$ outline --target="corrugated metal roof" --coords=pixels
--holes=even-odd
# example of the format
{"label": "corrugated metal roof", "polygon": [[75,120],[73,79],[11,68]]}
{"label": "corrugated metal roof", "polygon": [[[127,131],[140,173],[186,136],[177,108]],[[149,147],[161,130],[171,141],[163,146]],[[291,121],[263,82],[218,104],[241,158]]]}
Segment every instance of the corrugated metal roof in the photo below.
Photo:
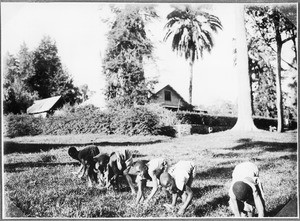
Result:
{"label": "corrugated metal roof", "polygon": [[57,102],[61,97],[62,96],[56,96],[54,97],[48,98],[34,101],[34,104],[27,109],[27,113],[29,114],[33,114],[46,112],[50,110]]}

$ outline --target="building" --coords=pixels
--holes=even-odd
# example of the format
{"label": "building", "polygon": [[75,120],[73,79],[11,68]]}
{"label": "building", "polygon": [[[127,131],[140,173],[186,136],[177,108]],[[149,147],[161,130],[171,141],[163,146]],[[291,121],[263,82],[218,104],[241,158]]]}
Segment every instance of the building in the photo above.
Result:
{"label": "building", "polygon": [[167,85],[154,94],[151,98],[151,102],[155,103],[159,103],[162,107],[172,110],[192,110],[193,108],[193,106],[191,105],[183,99],[183,97],[174,89],[169,85]]}
{"label": "building", "polygon": [[54,96],[56,97],[52,97],[44,99],[34,101],[34,104],[27,109],[27,114],[31,114],[35,116],[39,116],[46,117],[50,114],[56,109],[58,104],[61,97],[62,96]]}

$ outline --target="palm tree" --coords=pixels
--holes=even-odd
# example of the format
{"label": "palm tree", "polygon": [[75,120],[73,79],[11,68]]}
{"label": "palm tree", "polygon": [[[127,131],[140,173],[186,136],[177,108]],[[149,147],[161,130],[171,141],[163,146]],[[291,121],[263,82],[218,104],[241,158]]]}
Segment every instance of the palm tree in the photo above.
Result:
{"label": "palm tree", "polygon": [[193,71],[193,67],[195,60],[203,57],[203,51],[211,52],[214,45],[212,34],[213,32],[217,33],[218,29],[222,29],[222,25],[218,17],[203,11],[199,9],[193,9],[189,6],[185,6],[182,9],[177,7],[170,13],[166,16],[168,20],[165,26],[167,30],[164,39],[165,42],[171,35],[173,36],[172,43],[172,50],[177,52],[180,56],[184,56],[187,61],[189,61],[190,69],[189,101],[192,105],[192,89]]}

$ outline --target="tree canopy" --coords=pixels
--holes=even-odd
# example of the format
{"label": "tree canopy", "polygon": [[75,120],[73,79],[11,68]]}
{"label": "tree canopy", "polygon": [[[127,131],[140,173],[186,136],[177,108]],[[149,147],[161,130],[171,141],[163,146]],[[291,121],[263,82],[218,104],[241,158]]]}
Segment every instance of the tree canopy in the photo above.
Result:
{"label": "tree canopy", "polygon": [[222,26],[221,22],[217,16],[213,15],[201,10],[201,8],[193,8],[188,5],[181,7],[175,7],[175,9],[167,15],[167,22],[165,26],[166,32],[164,39],[165,42],[172,35],[172,50],[185,58],[189,62],[190,68],[190,74],[189,97],[189,103],[192,104],[192,96],[193,74],[193,66],[196,59],[202,58],[205,51],[210,52],[214,46],[213,35],[212,33],[216,33],[219,29],[222,30]]}
{"label": "tree canopy", "polygon": [[145,29],[146,22],[150,18],[158,17],[157,16],[153,8],[149,6],[139,6],[127,5],[123,8],[112,8],[112,10],[116,15],[115,19],[112,23],[111,28],[107,36],[108,38],[108,46],[105,54],[104,61],[103,72],[106,78],[106,84],[105,93],[107,100],[115,104],[122,105],[131,106],[135,104],[145,104],[147,101],[151,92],[151,85],[155,82],[148,81],[145,78],[143,64],[144,66],[144,59],[152,59],[153,44],[147,37]]}
{"label": "tree canopy", "polygon": [[33,52],[29,51],[25,43],[21,47],[20,51],[16,56],[8,54],[5,59],[4,78],[4,113],[19,113],[26,112],[26,109],[32,104],[34,100],[60,95],[62,96],[62,104],[67,103],[73,104],[79,100],[80,93],[78,88],[74,86],[72,78],[64,68],[58,55],[58,50],[54,41],[49,36],[45,36],[41,41],[38,47]]}

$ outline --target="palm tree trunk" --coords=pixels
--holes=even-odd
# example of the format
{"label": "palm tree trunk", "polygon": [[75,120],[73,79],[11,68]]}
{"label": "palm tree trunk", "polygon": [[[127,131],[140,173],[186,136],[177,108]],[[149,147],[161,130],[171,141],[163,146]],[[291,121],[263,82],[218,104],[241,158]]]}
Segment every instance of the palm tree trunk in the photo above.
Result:
{"label": "palm tree trunk", "polygon": [[244,21],[244,4],[236,4],[236,28],[237,34],[236,38],[237,46],[237,64],[236,69],[238,77],[238,117],[236,125],[231,130],[242,131],[252,131],[257,130],[256,126],[255,126],[252,118],[251,95],[251,88],[249,75],[248,52],[247,48],[246,35]]}
{"label": "palm tree trunk", "polygon": [[192,96],[193,82],[193,62],[191,61],[189,62],[190,70],[190,75],[189,90],[189,102],[192,106]]}

